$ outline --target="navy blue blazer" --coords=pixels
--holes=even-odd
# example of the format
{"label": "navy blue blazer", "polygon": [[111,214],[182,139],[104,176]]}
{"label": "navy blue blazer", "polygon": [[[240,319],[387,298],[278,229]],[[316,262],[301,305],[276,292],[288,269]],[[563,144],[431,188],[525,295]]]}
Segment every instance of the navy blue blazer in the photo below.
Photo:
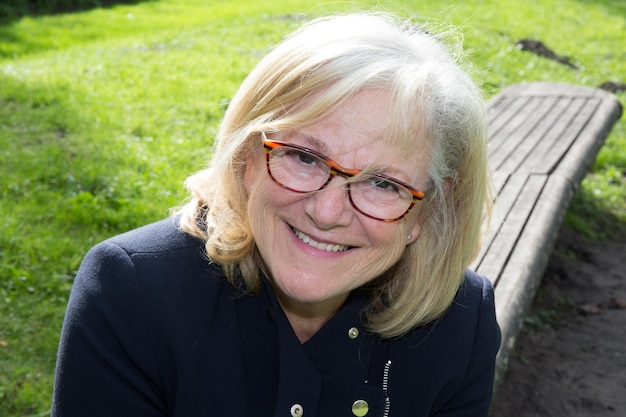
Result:
{"label": "navy blue blazer", "polygon": [[492,393],[495,357],[501,340],[495,317],[492,284],[469,270],[453,304],[443,318],[412,331],[402,338],[382,339],[368,332],[362,323],[361,313],[369,300],[356,290],[335,317],[306,343],[299,343],[267,282],[259,295],[241,295],[224,279],[220,266],[207,260],[202,242],[180,231],[172,218],[121,235],[95,246],[85,257],[73,287],[61,335],[52,405],[52,417],[108,417],[281,416],[330,417],[351,416],[487,416]]}

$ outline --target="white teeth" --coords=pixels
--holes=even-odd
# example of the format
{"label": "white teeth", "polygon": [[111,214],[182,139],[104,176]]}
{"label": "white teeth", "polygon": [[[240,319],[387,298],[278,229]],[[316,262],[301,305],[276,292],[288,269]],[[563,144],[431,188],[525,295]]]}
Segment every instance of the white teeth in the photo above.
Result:
{"label": "white teeth", "polygon": [[331,252],[335,252],[344,251],[350,247],[343,245],[337,245],[318,242],[314,240],[309,236],[295,229],[293,229],[296,236],[305,243],[320,250]]}

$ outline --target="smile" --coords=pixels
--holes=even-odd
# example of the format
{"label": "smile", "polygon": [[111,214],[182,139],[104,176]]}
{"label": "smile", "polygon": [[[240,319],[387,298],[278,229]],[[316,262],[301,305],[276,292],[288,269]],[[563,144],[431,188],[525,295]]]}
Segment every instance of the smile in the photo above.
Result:
{"label": "smile", "polygon": [[303,242],[317,249],[329,252],[339,252],[348,250],[349,246],[333,244],[324,243],[316,241],[309,236],[297,230],[292,228],[295,235]]}

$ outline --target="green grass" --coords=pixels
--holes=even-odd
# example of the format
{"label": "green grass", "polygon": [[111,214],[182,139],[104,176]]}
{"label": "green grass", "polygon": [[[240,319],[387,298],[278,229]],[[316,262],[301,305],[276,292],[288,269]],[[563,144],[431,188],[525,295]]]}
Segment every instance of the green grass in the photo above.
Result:
{"label": "green grass", "polygon": [[[86,250],[98,240],[166,216],[168,209],[186,198],[182,183],[186,176],[203,166],[211,152],[212,138],[227,102],[240,82],[267,48],[300,23],[303,14],[314,16],[333,12],[375,7],[421,17],[438,27],[458,26],[464,34],[464,45],[488,98],[506,85],[533,80],[563,81],[596,87],[605,81],[626,82],[626,7],[622,1],[548,0],[466,0],[455,6],[437,0],[340,2],[228,0],[162,0],[79,13],[14,20],[0,27],[0,415],[10,417],[44,415],[49,408],[58,336],[72,279]],[[568,223],[589,236],[606,239],[626,225],[626,122],[619,121],[584,182],[567,217]],[[524,38],[540,39],[557,53],[571,57],[579,71],[517,49],[514,41]]]}

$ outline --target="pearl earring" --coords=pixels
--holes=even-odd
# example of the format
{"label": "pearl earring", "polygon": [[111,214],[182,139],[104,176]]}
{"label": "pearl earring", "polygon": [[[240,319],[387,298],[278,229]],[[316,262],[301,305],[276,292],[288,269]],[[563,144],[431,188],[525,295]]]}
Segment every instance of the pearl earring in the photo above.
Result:
{"label": "pearl earring", "polygon": [[411,234],[410,233],[407,237],[407,240],[410,240],[408,241],[412,240],[413,235]]}

